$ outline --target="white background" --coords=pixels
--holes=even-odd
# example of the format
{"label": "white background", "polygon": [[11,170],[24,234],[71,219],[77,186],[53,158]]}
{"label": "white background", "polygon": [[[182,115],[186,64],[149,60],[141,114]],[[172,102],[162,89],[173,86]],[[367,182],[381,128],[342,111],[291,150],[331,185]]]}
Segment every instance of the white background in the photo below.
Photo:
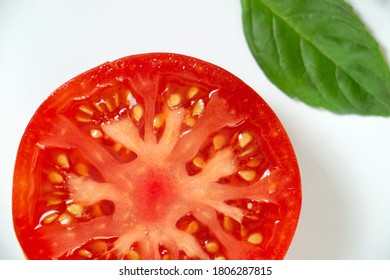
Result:
{"label": "white background", "polygon": [[[236,0],[170,0],[160,1],[90,0],[86,1],[70,0],[63,1],[35,0],[0,0],[0,235],[0,259],[23,259],[13,231],[11,208],[12,179],[15,157],[20,139],[29,120],[37,108],[52,91],[74,76],[106,61],[133,54],[157,51],[174,52],[194,56],[221,66],[239,77],[260,93],[280,118],[286,129],[295,148],[301,170],[303,194],[303,205],[301,217],[295,238],[286,259],[390,259],[390,118],[350,116],[341,116],[309,107],[287,97],[269,82],[255,62],[246,44],[243,33],[240,2]],[[362,17],[384,49],[388,60],[390,56],[390,0],[348,0]]]}

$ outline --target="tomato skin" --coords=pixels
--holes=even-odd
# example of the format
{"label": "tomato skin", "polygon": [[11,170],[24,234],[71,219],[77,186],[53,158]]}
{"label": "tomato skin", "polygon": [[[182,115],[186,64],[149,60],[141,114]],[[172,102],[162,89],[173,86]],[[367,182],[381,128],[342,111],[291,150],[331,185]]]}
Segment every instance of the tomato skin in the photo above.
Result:
{"label": "tomato skin", "polygon": [[[53,255],[55,250],[50,237],[36,231],[38,211],[41,199],[40,187],[36,182],[42,179],[40,163],[45,161],[40,155],[43,151],[50,150],[50,146],[44,146],[40,144],[48,139],[55,139],[56,135],[62,135],[62,127],[54,125],[57,121],[58,115],[66,115],[72,108],[72,103],[90,99],[100,90],[117,83],[126,86],[131,86],[133,91],[139,91],[146,92],[144,99],[148,100],[148,93],[156,91],[160,82],[165,79],[179,83],[183,81],[212,85],[218,90],[218,96],[225,100],[226,110],[244,113],[246,122],[252,127],[255,135],[260,139],[258,144],[266,155],[268,164],[282,171],[271,179],[283,181],[285,175],[289,179],[288,188],[275,193],[272,198],[278,205],[279,218],[275,218],[272,230],[272,234],[267,241],[266,248],[242,251],[239,257],[243,259],[280,259],[284,258],[296,230],[301,208],[301,185],[298,164],[290,141],[282,125],[272,110],[259,95],[239,79],[222,68],[194,58],[176,54],[158,53],[151,53],[125,57],[112,62],[108,62],[81,74],[66,83],[53,92],[38,109],[29,123],[21,140],[15,165],[13,195],[13,215],[15,231],[21,246],[29,259],[43,259],[60,258]],[[79,142],[77,136],[67,135],[69,141]],[[156,193],[156,187],[152,187],[150,192]],[[85,244],[89,240],[85,240],[79,244]],[[88,142],[82,147],[88,147]],[[106,168],[112,168],[106,163]]]}

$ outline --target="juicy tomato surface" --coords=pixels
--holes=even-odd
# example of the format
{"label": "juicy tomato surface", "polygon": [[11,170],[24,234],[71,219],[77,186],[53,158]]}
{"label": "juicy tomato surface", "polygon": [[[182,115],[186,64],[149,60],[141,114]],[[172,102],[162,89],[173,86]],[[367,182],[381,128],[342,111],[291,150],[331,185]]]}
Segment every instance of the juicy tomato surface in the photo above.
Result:
{"label": "juicy tomato surface", "polygon": [[281,259],[285,256],[296,229],[301,207],[301,189],[298,165],[292,146],[278,118],[260,96],[238,78],[219,67],[198,59],[176,54],[152,53],[131,56],[103,64],[72,79],[53,92],[38,109],[28,125],[20,143],[15,166],[13,193],[13,216],[16,235],[27,259]]}

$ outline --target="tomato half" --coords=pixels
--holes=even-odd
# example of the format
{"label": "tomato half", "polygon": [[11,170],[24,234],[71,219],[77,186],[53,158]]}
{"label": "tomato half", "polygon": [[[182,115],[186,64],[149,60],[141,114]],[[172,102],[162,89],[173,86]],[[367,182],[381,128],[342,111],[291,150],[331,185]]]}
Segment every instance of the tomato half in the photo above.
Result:
{"label": "tomato half", "polygon": [[22,138],[16,160],[13,191],[13,217],[16,234],[27,259],[280,259],[284,257],[295,232],[301,208],[301,191],[299,169],[292,146],[284,129],[275,114],[259,95],[235,76],[216,66],[198,59],[176,54],[152,53],[127,57],[103,64],[72,79],[53,92],[34,114]]}

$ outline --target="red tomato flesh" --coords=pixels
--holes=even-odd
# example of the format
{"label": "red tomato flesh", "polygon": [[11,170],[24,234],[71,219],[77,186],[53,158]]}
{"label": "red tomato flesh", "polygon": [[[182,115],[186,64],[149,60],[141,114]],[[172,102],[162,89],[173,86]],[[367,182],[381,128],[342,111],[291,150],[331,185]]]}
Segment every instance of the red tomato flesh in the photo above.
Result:
{"label": "red tomato flesh", "polygon": [[235,76],[216,66],[198,59],[176,54],[153,53],[126,57],[97,67],[78,76],[58,88],[39,108],[28,125],[21,141],[16,161],[13,192],[13,215],[16,234],[27,259],[280,259],[284,257],[291,242],[298,222],[301,204],[301,191],[299,171],[293,148],[278,118],[260,96]]}

